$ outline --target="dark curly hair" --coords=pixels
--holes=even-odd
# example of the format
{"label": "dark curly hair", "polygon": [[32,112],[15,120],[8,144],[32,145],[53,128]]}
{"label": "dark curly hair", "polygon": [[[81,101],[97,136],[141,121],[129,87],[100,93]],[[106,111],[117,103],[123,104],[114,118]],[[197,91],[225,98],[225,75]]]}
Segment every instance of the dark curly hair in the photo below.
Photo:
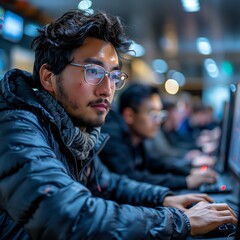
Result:
{"label": "dark curly hair", "polygon": [[94,37],[109,42],[114,46],[119,57],[119,61],[121,65],[122,55],[128,51],[131,44],[131,42],[125,35],[124,29],[119,17],[113,16],[100,11],[92,15],[80,10],[74,10],[65,13],[62,17],[38,30],[40,34],[32,41],[32,47],[35,51],[35,59],[33,73],[33,78],[36,85],[40,88],[42,87],[40,83],[39,72],[41,66],[46,63],[47,68],[55,74],[60,74],[68,63],[69,64],[72,60],[72,54],[75,49],[80,47],[87,37]]}

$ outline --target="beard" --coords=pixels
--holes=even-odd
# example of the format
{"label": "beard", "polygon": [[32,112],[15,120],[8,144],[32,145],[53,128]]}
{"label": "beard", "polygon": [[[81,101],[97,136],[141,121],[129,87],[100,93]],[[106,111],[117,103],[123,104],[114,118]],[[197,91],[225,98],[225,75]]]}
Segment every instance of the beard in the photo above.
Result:
{"label": "beard", "polygon": [[104,117],[104,121],[102,116],[98,115],[98,116],[100,116],[93,120],[82,116],[80,116],[77,117],[69,115],[74,125],[80,128],[89,128],[100,127],[105,123],[105,119]]}
{"label": "beard", "polygon": [[102,126],[105,122],[106,113],[101,112],[97,112],[97,118],[96,115],[94,119],[93,119],[83,114],[82,115],[74,116],[66,110],[69,108],[69,107],[74,110],[75,108],[77,111],[78,107],[77,103],[74,102],[70,100],[68,95],[65,91],[62,85],[62,83],[63,79],[60,77],[58,77],[57,82],[58,80],[57,90],[56,88],[57,93],[57,97],[56,95],[55,97],[58,102],[65,110],[68,114],[73,123],[76,127],[83,128],[91,128],[98,127]]}

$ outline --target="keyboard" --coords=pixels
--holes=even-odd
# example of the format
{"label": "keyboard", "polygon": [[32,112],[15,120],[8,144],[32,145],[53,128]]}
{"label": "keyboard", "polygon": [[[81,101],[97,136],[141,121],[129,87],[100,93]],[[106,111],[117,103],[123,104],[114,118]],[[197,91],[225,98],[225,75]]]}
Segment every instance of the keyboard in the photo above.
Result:
{"label": "keyboard", "polygon": [[218,180],[213,184],[206,183],[202,184],[199,188],[199,191],[202,193],[228,193],[232,192],[232,187],[228,184],[226,184],[226,180],[225,182],[220,176],[216,179]]}
{"label": "keyboard", "polygon": [[236,226],[232,224],[223,224],[217,228],[203,235],[192,237],[190,238],[193,239],[212,239],[210,238],[229,239],[226,237],[235,237],[237,229],[237,226]]}
{"label": "keyboard", "polygon": [[228,223],[229,224],[224,224],[215,229],[204,235],[204,237],[209,238],[220,237],[235,236],[236,230],[237,230],[237,226],[236,226],[232,224]]}

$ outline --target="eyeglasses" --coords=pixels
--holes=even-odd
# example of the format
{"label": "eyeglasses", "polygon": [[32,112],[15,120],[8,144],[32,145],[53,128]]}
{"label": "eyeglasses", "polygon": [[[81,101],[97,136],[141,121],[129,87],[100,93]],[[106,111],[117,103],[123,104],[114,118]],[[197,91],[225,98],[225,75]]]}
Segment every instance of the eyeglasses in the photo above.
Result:
{"label": "eyeglasses", "polygon": [[137,113],[141,113],[145,114],[149,117],[155,122],[157,122],[164,121],[166,118],[168,114],[169,113],[165,110],[159,110],[143,111],[133,110]]}
{"label": "eyeglasses", "polygon": [[166,119],[167,115],[167,111],[166,110],[163,110],[159,111],[152,111],[148,112],[148,114],[152,120],[157,122],[162,121],[164,121]]}
{"label": "eyeglasses", "polygon": [[85,82],[91,85],[97,85],[101,83],[105,76],[109,77],[111,81],[111,83],[115,85],[115,89],[118,90],[122,88],[123,87],[128,76],[127,74],[119,70],[114,70],[110,72],[108,72],[101,66],[94,64],[88,64],[84,65],[75,63],[70,63],[70,65],[78,67],[83,67],[84,69],[84,76]]}

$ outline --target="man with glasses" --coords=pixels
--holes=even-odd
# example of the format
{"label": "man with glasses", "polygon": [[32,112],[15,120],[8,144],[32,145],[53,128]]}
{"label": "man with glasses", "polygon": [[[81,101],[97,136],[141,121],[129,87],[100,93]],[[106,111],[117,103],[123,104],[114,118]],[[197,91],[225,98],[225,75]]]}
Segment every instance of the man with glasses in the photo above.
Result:
{"label": "man with glasses", "polygon": [[[101,163],[97,155],[107,140],[100,133],[100,127],[104,122],[112,101],[115,90],[122,87],[127,77],[121,70],[121,56],[129,49],[130,41],[126,38],[119,18],[100,12],[92,15],[77,10],[68,12],[55,21],[43,27],[33,42],[35,52],[34,75],[18,69],[9,70],[1,81],[0,90],[0,136],[1,140],[0,153],[0,239],[147,239],[184,239],[190,234],[194,235],[206,232],[225,222],[236,223],[236,218],[229,207],[223,204],[209,204],[210,198],[206,195],[191,195],[175,196],[166,188],[132,181],[125,177],[111,173]],[[191,209],[186,209],[189,203],[203,201]],[[184,209],[184,213],[176,208]]]}
{"label": "man with glasses", "polygon": [[192,167],[192,163],[180,158],[171,159],[167,158],[163,159],[161,156],[153,158],[146,145],[146,140],[156,137],[158,131],[163,120],[166,116],[166,112],[162,110],[162,104],[159,92],[157,88],[148,84],[134,83],[124,89],[118,99],[118,105],[119,109],[112,109],[106,117],[106,122],[102,128],[102,132],[110,135],[110,139],[100,153],[100,157],[102,161],[110,170],[119,174],[125,174],[130,178],[139,181],[168,187],[172,190],[187,189],[195,189],[204,183],[215,183],[218,174],[210,168]]}

